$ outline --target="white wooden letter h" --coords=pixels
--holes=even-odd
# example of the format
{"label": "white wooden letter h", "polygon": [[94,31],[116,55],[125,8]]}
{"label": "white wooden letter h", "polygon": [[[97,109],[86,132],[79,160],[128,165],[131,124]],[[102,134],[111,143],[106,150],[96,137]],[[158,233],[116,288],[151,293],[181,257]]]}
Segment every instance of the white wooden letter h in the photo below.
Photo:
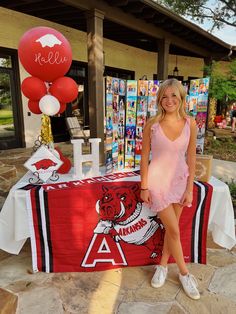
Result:
{"label": "white wooden letter h", "polygon": [[91,170],[92,172],[92,176],[98,176],[100,175],[99,168],[99,144],[102,140],[99,138],[90,138],[88,143],[91,143],[91,154],[82,154],[82,145],[85,141],[82,139],[74,139],[70,141],[73,145],[73,149],[74,167],[74,174],[73,176],[78,178],[81,179],[83,178],[83,162],[87,162],[91,161],[92,162],[92,166]]}

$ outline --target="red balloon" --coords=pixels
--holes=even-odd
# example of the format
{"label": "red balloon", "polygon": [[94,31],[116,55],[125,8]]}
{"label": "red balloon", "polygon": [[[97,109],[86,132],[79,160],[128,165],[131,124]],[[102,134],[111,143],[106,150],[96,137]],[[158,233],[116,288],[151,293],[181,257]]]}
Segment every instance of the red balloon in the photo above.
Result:
{"label": "red balloon", "polygon": [[60,174],[64,174],[69,172],[71,168],[71,162],[69,158],[63,156],[63,155],[59,148],[55,148],[55,149],[59,154],[60,158],[63,162],[63,163],[59,169],[56,171]]}
{"label": "red balloon", "polygon": [[64,162],[63,163],[62,166],[56,171],[60,174],[65,174],[69,172],[71,168],[71,160],[70,162],[69,158],[64,157],[60,159]]}
{"label": "red balloon", "polygon": [[28,73],[41,79],[49,82],[53,81],[57,78],[63,76],[69,69],[71,65],[72,61],[72,52],[71,47],[68,41],[61,33],[56,30],[52,28],[46,27],[35,27],[26,32],[21,38],[19,44],[18,51],[20,60],[23,66]]}
{"label": "red balloon", "polygon": [[[64,159],[64,157],[61,151],[58,147],[55,147],[54,150],[59,154],[55,154],[57,155],[55,156],[61,160],[63,157]],[[59,156],[58,157],[58,155],[59,155]]]}
{"label": "red balloon", "polygon": [[77,84],[72,78],[68,77],[60,77],[54,81],[50,87],[49,92],[61,102],[66,103],[71,102],[77,97],[78,93],[78,86]]}
{"label": "red balloon", "polygon": [[37,101],[29,100],[28,103],[28,107],[31,112],[35,114],[40,114],[42,113],[39,107],[39,101]]}
{"label": "red balloon", "polygon": [[60,109],[58,113],[59,114],[63,113],[66,109],[66,103],[60,103]]}
{"label": "red balloon", "polygon": [[58,152],[59,156],[60,160],[62,156],[63,158],[63,155],[61,151],[58,147],[53,148]]}
{"label": "red balloon", "polygon": [[45,84],[43,81],[36,77],[26,77],[28,78],[24,79],[21,85],[21,89],[24,95],[31,100],[35,100],[34,101],[38,100],[47,94],[47,89]]}

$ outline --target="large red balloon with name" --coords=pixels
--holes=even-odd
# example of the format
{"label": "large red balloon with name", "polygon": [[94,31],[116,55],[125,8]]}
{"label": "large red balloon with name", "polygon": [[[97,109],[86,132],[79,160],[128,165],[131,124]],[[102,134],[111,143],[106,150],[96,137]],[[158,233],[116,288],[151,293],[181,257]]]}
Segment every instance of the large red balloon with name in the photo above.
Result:
{"label": "large red balloon with name", "polygon": [[71,47],[68,41],[61,33],[56,30],[52,28],[46,27],[36,27],[31,29],[24,34],[20,40],[18,50],[20,60],[25,70],[33,76],[37,77],[44,81],[51,82],[60,77],[64,75],[69,69],[71,65],[72,59],[72,52]]}

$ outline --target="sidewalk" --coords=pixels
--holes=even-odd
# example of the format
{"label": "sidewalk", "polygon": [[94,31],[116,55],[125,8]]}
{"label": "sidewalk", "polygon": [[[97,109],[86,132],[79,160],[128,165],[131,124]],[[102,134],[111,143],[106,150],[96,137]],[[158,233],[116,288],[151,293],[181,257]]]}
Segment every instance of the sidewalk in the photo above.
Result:
{"label": "sidewalk", "polygon": [[[219,247],[213,242],[210,234],[208,234],[207,247],[207,265],[195,264],[190,264],[189,269],[198,279],[201,296],[200,301],[193,301],[184,294],[180,286],[177,275],[177,267],[173,264],[169,265],[169,272],[167,281],[164,287],[157,289],[151,288],[150,281],[154,271],[152,266],[124,268],[100,272],[86,273],[54,273],[50,274],[42,273],[31,274],[31,252],[29,239],[18,256],[12,255],[0,250],[0,314],[16,313],[21,314],[53,314],[57,313],[76,314],[110,314],[114,313],[121,314],[152,314],[157,313],[164,314],[172,314],[189,313],[193,314],[222,313],[232,314],[236,313],[236,247],[229,251]],[[19,149],[0,153],[0,198],[3,202],[10,188],[26,171],[22,165],[31,154],[31,149]],[[213,175],[225,181],[232,177],[236,178],[236,163],[213,160]],[[71,144],[60,144],[66,156],[71,156]]]}
{"label": "sidewalk", "polygon": [[233,178],[236,182],[236,162],[226,161],[223,160],[213,159],[212,170],[212,176],[213,176],[225,182],[230,182]]}

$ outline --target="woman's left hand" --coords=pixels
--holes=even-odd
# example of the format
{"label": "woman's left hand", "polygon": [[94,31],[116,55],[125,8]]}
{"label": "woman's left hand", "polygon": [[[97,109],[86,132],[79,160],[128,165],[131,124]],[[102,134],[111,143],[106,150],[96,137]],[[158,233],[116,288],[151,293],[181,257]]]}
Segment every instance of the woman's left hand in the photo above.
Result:
{"label": "woman's left hand", "polygon": [[185,206],[190,207],[192,206],[192,202],[193,198],[192,192],[186,191],[185,191],[181,199],[180,204],[181,205],[184,207]]}

